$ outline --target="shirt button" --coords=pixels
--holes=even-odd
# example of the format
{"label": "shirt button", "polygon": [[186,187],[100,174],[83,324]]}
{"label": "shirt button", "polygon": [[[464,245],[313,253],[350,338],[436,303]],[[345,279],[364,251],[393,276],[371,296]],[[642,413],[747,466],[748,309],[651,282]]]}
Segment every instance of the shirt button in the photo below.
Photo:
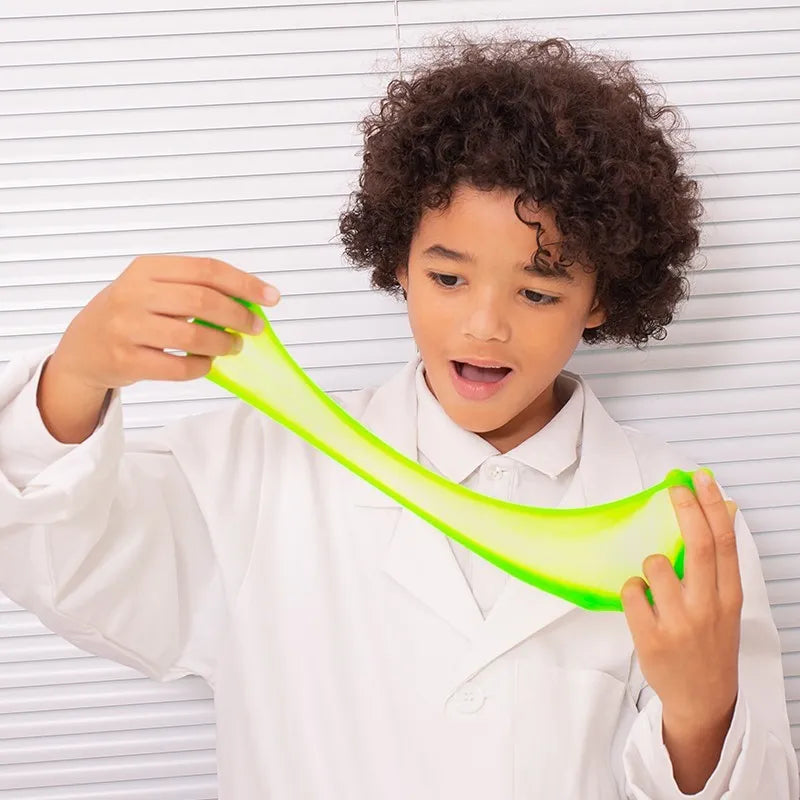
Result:
{"label": "shirt button", "polygon": [[493,466],[490,471],[490,478],[497,480],[502,478],[505,473],[505,470],[497,466]]}
{"label": "shirt button", "polygon": [[483,705],[486,699],[483,691],[477,685],[469,684],[460,689],[454,696],[453,701],[454,708],[461,713],[473,713],[479,710]]}

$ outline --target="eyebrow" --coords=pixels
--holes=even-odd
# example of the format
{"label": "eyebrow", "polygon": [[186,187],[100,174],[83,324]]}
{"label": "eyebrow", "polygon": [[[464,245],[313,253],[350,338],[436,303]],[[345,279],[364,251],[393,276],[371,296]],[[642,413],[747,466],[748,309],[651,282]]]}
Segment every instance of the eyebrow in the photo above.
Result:
{"label": "eyebrow", "polygon": [[[472,254],[456,251],[437,243],[425,249],[421,255],[437,258],[438,257],[459,263],[475,263],[476,259]],[[568,272],[560,272],[529,262],[520,262],[517,266],[528,272],[558,281],[574,283],[574,277]]]}

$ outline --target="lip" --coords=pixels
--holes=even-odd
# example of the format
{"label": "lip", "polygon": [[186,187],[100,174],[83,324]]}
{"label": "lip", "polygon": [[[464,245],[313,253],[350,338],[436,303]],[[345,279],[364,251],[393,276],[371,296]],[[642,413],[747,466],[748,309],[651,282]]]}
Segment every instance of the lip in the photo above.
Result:
{"label": "lip", "polygon": [[[471,400],[485,400],[497,394],[503,387],[514,373],[513,369],[497,382],[477,382],[469,381],[461,377],[456,368],[456,361],[449,360],[449,371],[455,390],[461,397]],[[507,366],[502,364],[487,362],[475,362],[470,359],[469,363],[474,363],[478,366]]]}
{"label": "lip", "polygon": [[502,362],[479,358],[473,358],[465,358],[453,359],[453,361],[464,363],[469,363],[476,366],[483,367],[504,367],[509,369],[513,369],[512,365]]}

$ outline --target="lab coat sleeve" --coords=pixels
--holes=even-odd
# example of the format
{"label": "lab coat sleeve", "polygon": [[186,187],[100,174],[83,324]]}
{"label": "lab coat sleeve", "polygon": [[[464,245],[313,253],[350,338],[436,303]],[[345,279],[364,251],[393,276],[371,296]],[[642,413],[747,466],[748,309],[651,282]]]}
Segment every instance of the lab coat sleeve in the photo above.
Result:
{"label": "lab coat sleeve", "polygon": [[735,520],[743,595],[739,664],[739,691],[732,721],[716,768],[701,791],[691,795],[682,794],[674,779],[671,762],[662,737],[662,707],[659,698],[643,678],[636,657],[632,674],[640,679],[637,705],[639,713],[629,733],[623,751],[626,797],[630,800],[677,800],[689,797],[699,800],[751,800],[756,797],[774,800],[797,800],[799,792],[797,762],[791,741],[783,679],[780,643],[770,609],[757,549],[740,510]]}
{"label": "lab coat sleeve", "polygon": [[[207,522],[197,498],[198,486],[192,486],[171,447],[169,431],[159,430],[148,443],[131,444],[124,435],[119,391],[114,391],[97,428],[85,442],[73,446],[54,440],[42,422],[35,399],[42,366],[49,352],[36,351],[13,360],[0,377],[0,589],[18,604],[35,613],[48,628],[84,650],[126,664],[157,680],[168,680],[199,673],[213,685],[214,660],[224,626],[225,592]],[[202,421],[184,430],[184,435],[202,439]]]}

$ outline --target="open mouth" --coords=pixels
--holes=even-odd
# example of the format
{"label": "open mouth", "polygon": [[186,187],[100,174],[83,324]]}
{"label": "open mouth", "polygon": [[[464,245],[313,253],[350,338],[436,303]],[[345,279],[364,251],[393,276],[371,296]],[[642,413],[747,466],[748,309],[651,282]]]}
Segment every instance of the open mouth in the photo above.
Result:
{"label": "open mouth", "polygon": [[482,367],[464,362],[454,361],[455,368],[459,376],[466,380],[479,383],[496,383],[500,381],[513,370],[507,367]]}

